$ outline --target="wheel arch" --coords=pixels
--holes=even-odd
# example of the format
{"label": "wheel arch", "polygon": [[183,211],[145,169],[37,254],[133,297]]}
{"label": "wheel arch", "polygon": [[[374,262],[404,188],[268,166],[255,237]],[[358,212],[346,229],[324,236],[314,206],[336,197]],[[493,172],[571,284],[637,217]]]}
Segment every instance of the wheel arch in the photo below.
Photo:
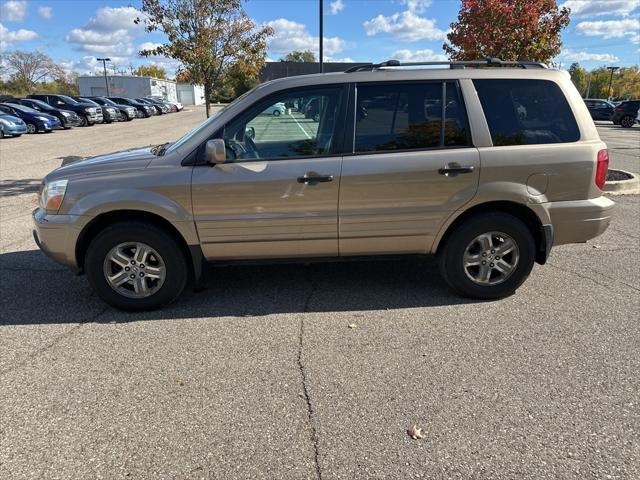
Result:
{"label": "wheel arch", "polygon": [[546,244],[550,241],[545,234],[542,222],[536,213],[526,205],[512,201],[492,201],[474,205],[461,213],[451,221],[447,227],[439,235],[434,242],[432,251],[439,254],[452,232],[468,219],[478,214],[485,213],[497,212],[510,214],[522,220],[528,228],[532,235],[536,246],[536,254],[535,259],[537,263],[544,264],[549,250],[551,246]]}
{"label": "wheel arch", "polygon": [[189,265],[189,273],[197,282],[200,278],[202,273],[202,266],[204,259],[199,245],[189,245],[184,237],[180,232],[170,221],[158,214],[145,211],[135,210],[113,210],[99,215],[92,219],[81,231],[76,242],[75,251],[76,262],[81,272],[84,272],[84,263],[87,250],[91,242],[102,230],[111,225],[122,222],[138,222],[150,224],[159,228],[171,235],[177,241],[181,247]]}

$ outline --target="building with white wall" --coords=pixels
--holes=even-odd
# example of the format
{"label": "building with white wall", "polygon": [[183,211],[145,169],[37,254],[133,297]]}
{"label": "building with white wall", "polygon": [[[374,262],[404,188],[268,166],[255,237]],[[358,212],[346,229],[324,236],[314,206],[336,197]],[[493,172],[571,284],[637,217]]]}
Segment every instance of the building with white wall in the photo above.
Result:
{"label": "building with white wall", "polygon": [[105,82],[105,76],[80,76],[78,80],[80,96],[116,96],[130,98],[136,98],[150,96],[158,96],[170,101],[174,102],[178,101],[177,89],[175,81],[143,76],[113,75],[108,75]]}
{"label": "building with white wall", "polygon": [[205,102],[204,86],[200,85],[194,85],[183,83],[177,83],[177,95],[178,101],[184,105],[203,105]]}

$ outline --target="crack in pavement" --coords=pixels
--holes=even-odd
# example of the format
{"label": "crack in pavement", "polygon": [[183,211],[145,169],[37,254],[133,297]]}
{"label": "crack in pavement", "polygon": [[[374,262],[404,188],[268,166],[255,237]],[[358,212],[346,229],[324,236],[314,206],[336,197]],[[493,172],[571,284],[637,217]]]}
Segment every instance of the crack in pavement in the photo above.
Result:
{"label": "crack in pavement", "polygon": [[[304,367],[302,361],[303,346],[305,327],[304,315],[300,318],[300,326],[298,340],[297,362],[301,377],[303,390],[303,398],[306,404],[308,425],[311,431],[311,438],[314,450],[314,461],[316,476],[318,480],[322,480],[322,474],[319,463],[318,438],[314,423],[313,414],[313,408],[311,404],[307,383],[307,379]],[[318,286],[317,282],[311,279],[311,288],[305,300],[303,311],[305,313],[309,311],[309,303]]]}
{"label": "crack in pavement", "polygon": [[80,320],[79,323],[69,330],[55,337],[52,341],[30,354],[22,361],[10,367],[0,371],[0,376],[3,376],[16,370],[26,365],[29,361],[34,359],[43,353],[53,348],[63,340],[70,337],[80,329],[84,324],[94,321],[108,311],[110,307],[106,306],[97,313]]}
{"label": "crack in pavement", "polygon": [[[615,293],[620,293],[612,287],[613,286],[598,281],[593,278],[570,269],[561,267],[549,262],[544,265],[548,265],[551,267],[577,276],[583,279],[589,280],[596,284],[609,290]],[[633,290],[640,291],[640,289],[620,280],[617,280],[601,273],[597,273],[597,275],[601,275],[602,277],[612,281],[619,284],[629,287]]]}

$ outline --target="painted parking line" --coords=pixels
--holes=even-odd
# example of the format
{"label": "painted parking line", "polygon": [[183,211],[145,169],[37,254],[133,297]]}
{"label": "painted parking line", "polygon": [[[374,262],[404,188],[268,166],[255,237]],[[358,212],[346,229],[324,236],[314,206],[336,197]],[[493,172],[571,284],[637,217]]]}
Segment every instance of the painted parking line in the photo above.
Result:
{"label": "painted parking line", "polygon": [[290,113],[289,112],[289,116],[294,119],[294,120],[298,126],[300,128],[307,138],[307,139],[311,139],[312,138],[302,126],[294,116]]}

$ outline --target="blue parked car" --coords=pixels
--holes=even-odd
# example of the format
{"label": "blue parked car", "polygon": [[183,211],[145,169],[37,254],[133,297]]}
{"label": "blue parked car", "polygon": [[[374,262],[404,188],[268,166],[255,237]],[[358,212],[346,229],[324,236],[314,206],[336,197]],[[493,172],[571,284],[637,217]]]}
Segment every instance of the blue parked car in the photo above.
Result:
{"label": "blue parked car", "polygon": [[46,114],[25,106],[11,103],[0,103],[0,114],[8,114],[22,119],[26,125],[28,133],[46,132],[50,132],[54,129],[63,128],[58,118],[51,115]]}
{"label": "blue parked car", "polygon": [[27,132],[27,127],[25,123],[19,118],[8,114],[0,113],[0,138],[4,138],[6,136],[11,136],[18,137]]}

